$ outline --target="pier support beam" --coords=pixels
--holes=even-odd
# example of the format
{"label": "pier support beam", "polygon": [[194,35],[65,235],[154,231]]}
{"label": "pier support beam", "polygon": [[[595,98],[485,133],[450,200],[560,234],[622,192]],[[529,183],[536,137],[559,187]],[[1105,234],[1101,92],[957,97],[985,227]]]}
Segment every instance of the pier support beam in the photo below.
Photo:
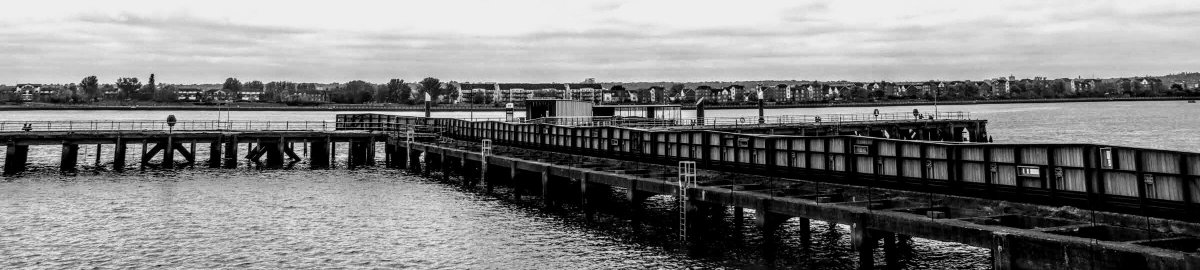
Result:
{"label": "pier support beam", "polygon": [[114,146],[113,170],[119,172],[124,171],[126,165],[127,145],[124,139],[118,138]]}
{"label": "pier support beam", "polygon": [[866,228],[864,223],[853,223],[851,226],[851,243],[853,250],[858,253],[859,263],[858,269],[863,269],[865,270],[874,268],[874,256],[873,252],[876,247],[877,246],[880,232]]}
{"label": "pier support beam", "polygon": [[309,148],[311,152],[309,156],[311,160],[310,165],[310,169],[326,169],[330,168],[330,140],[326,138],[324,139],[319,139],[309,142]]}
{"label": "pier support beam", "polygon": [[228,137],[230,138],[224,142],[225,146],[225,157],[223,160],[222,164],[225,168],[230,169],[237,168],[238,162],[238,139],[236,135]]}
{"label": "pier support beam", "polygon": [[221,166],[222,152],[221,143],[224,138],[220,135],[218,138],[209,144],[209,153],[208,168],[220,168]]}
{"label": "pier support beam", "polygon": [[5,162],[4,171],[4,175],[12,175],[20,173],[26,170],[26,166],[28,155],[28,145],[20,145],[11,142],[7,144]]}
{"label": "pier support beam", "polygon": [[643,210],[643,206],[646,200],[653,195],[652,193],[643,191],[636,190],[636,186],[632,186],[637,183],[633,181],[626,191],[626,198],[629,202],[628,217],[630,220],[630,226],[635,231],[639,231],[641,227],[641,217]]}
{"label": "pier support beam", "polygon": [[269,169],[279,169],[283,167],[284,147],[285,142],[281,139],[280,141],[276,142],[261,142],[259,145],[264,152],[265,150],[266,161],[265,166]]}
{"label": "pier support beam", "polygon": [[72,143],[63,143],[61,156],[60,163],[60,171],[63,173],[73,173],[77,171],[78,156],[79,150],[79,145]]}

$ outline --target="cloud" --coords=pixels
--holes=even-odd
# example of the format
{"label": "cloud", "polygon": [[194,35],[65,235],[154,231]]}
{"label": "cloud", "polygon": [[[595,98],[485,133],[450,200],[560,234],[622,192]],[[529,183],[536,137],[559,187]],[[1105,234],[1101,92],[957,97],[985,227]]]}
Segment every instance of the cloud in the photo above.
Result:
{"label": "cloud", "polygon": [[[358,79],[380,82],[397,76],[408,79],[431,76],[460,81],[573,81],[589,77],[613,81],[646,80],[845,79],[872,80],[979,79],[1003,75],[1065,77],[1085,75],[1120,76],[1176,72],[1197,66],[1193,37],[1200,34],[1200,9],[1172,2],[1149,0],[1133,5],[1123,2],[1061,1],[972,2],[916,1],[837,1],[714,3],[683,1],[591,1],[587,2],[529,1],[456,1],[444,3],[380,3],[349,1],[344,3],[281,6],[256,2],[186,3],[128,2],[91,6],[86,2],[31,4],[0,20],[0,79],[4,82],[71,82],[92,74],[110,78],[155,73],[165,82],[213,82],[236,76],[244,80],[343,81]],[[55,14],[51,16],[31,16],[19,14]]]}

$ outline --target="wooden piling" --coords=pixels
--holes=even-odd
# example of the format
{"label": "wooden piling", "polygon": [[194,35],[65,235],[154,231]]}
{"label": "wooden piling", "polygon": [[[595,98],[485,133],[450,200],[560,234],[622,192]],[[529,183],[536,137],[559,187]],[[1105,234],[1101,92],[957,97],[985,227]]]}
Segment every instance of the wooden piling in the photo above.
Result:
{"label": "wooden piling", "polygon": [[78,156],[79,150],[79,145],[77,144],[64,142],[62,145],[61,157],[60,162],[60,171],[63,173],[73,173],[77,171]]}

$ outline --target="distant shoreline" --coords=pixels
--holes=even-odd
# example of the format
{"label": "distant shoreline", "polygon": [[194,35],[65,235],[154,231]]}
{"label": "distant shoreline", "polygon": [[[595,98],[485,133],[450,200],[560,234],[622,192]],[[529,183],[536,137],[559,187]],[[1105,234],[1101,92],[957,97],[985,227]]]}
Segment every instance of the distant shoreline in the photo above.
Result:
{"label": "distant shoreline", "polygon": [[[114,105],[0,105],[0,111],[66,110],[136,110],[209,111],[223,110],[238,111],[396,111],[419,112],[424,110],[424,106],[337,105],[315,106],[263,106],[254,104],[238,105],[231,106],[175,105],[126,105],[122,106]],[[1153,98],[1085,98],[1051,99],[983,100],[953,101],[937,101],[936,105],[1010,104],[1023,103],[1060,103],[1083,102],[1138,101],[1151,101],[1194,100],[1200,98],[1184,97],[1157,97]],[[836,107],[875,107],[898,106],[927,106],[936,104],[931,101],[890,101],[884,102],[836,103],[767,104],[763,108],[813,108]],[[504,111],[504,107],[487,105],[481,106],[448,105],[430,107],[432,111],[444,112],[449,111]],[[753,109],[758,107],[753,104],[715,105],[705,105],[705,110]],[[694,104],[683,105],[684,109],[695,109]],[[524,111],[523,106],[515,109]]]}

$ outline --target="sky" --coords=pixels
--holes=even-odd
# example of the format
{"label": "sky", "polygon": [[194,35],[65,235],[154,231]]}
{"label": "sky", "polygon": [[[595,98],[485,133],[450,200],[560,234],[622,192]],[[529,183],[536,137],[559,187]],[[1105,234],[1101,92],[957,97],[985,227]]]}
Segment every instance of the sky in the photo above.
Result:
{"label": "sky", "polygon": [[0,5],[0,84],[33,83],[71,83],[93,74],[105,83],[121,77],[147,78],[153,72],[160,83],[220,83],[231,76],[246,81],[344,82],[355,79],[381,83],[393,78],[415,81],[427,77],[463,82],[578,82],[590,77],[602,82],[665,81],[822,80],[886,81],[980,79],[1012,75],[1019,77],[1083,78],[1158,75],[1200,70],[1200,5],[1193,0],[1083,1],[1070,0],[944,1],[624,1],[620,0],[580,1],[272,1],[66,1],[6,1]]}

